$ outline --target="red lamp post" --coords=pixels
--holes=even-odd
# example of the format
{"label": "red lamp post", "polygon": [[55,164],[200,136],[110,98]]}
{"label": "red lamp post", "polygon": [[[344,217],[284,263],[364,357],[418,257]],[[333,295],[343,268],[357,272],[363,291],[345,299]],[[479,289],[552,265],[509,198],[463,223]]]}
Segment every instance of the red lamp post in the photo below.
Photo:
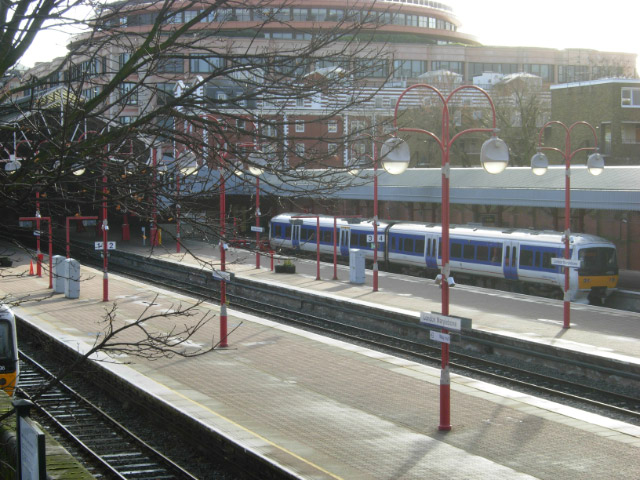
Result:
{"label": "red lamp post", "polygon": [[[549,121],[540,129],[538,137],[538,152],[531,158],[531,167],[534,174],[543,175],[548,169],[548,160],[543,150],[558,152],[563,158],[565,162],[565,227],[563,240],[564,244],[564,257],[568,262],[570,255],[570,164],[573,157],[578,153],[585,151],[596,151],[588,157],[587,168],[592,175],[600,175],[604,169],[604,159],[597,151],[597,136],[595,128],[585,121],[578,121],[569,126],[559,121]],[[546,147],[542,145],[542,136],[545,129],[554,125],[559,125],[564,129],[565,135],[564,151],[554,147]],[[582,147],[571,152],[571,134],[576,126],[584,126],[591,130],[594,140],[594,147]],[[565,276],[564,289],[563,322],[563,328],[570,329],[570,277],[569,272],[571,267],[565,266],[564,271]]]}
{"label": "red lamp post", "polygon": [[[508,161],[508,150],[504,142],[495,136],[496,124],[496,116],[494,104],[486,91],[477,86],[465,85],[456,88],[446,97],[436,88],[427,84],[417,84],[409,87],[402,92],[397,101],[394,112],[394,125],[398,132],[413,132],[425,134],[435,140],[441,150],[442,182],[442,240],[442,272],[440,277],[442,290],[441,303],[442,315],[449,316],[449,287],[455,284],[450,276],[449,254],[450,250],[449,230],[450,218],[449,202],[450,198],[449,178],[450,174],[450,151],[454,142],[463,134],[478,132],[494,133],[481,147],[481,163],[488,173],[499,173],[506,168]],[[398,110],[403,99],[409,92],[416,89],[426,89],[436,94],[442,103],[441,136],[424,129],[415,128],[397,127]],[[466,129],[450,137],[450,126],[449,103],[455,95],[464,90],[474,91],[485,96],[491,106],[493,128],[476,128]],[[382,163],[384,168],[391,173],[402,173],[409,165],[410,155],[408,146],[401,138],[393,137],[384,143],[381,150]],[[449,362],[449,344],[442,342],[440,393],[440,417],[439,430],[447,431],[451,429],[450,416],[450,385]]]}
{"label": "red lamp post", "polygon": [[[373,141],[373,157],[366,154],[362,155],[371,160],[373,165],[374,181],[373,183],[374,187],[373,203],[374,213],[373,219],[374,239],[373,264],[373,292],[378,292],[378,273],[379,269],[378,264],[378,251],[379,247],[378,238],[378,175],[377,171],[378,167],[378,161],[377,148],[372,136],[371,138]],[[357,170],[351,168],[350,173],[357,174]]]}
{"label": "red lamp post", "polygon": [[[48,241],[49,263],[49,288],[53,288],[52,273],[52,259],[53,255],[52,250],[52,230],[51,217],[42,217],[39,216],[35,217],[19,217],[19,221],[34,221],[38,225],[43,221],[48,222]],[[38,235],[40,233],[38,229]]]}
{"label": "red lamp post", "polygon": [[249,172],[256,178],[256,222],[255,226],[256,240],[256,269],[260,269],[260,235],[261,231],[260,220],[261,213],[260,208],[260,176],[264,172],[264,168],[266,165],[266,160],[263,152],[257,150],[249,155]]}

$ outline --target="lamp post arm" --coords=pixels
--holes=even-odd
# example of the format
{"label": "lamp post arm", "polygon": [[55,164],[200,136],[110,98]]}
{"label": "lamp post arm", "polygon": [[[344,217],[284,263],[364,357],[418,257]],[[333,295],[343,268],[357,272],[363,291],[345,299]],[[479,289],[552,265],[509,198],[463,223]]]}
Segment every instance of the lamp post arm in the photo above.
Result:
{"label": "lamp post arm", "polygon": [[477,132],[486,133],[494,133],[496,129],[490,128],[475,128],[471,129],[467,129],[456,134],[450,139],[448,147],[450,148],[457,139],[459,137],[462,135],[469,133],[479,133]]}
{"label": "lamp post arm", "polygon": [[444,143],[437,135],[432,132],[423,129],[403,127],[397,130],[403,132],[409,132],[426,134],[435,140],[443,153],[444,153],[445,147]]}
{"label": "lamp post arm", "polygon": [[453,96],[457,93],[463,90],[474,90],[480,93],[485,96],[489,103],[492,111],[492,130],[495,130],[496,126],[496,115],[495,106],[488,92],[480,87],[475,85],[463,85],[458,87],[451,92],[446,99],[445,104],[447,105]]}
{"label": "lamp post arm", "polygon": [[565,156],[565,152],[562,150],[556,147],[550,147],[542,146],[538,146],[538,149],[541,151],[551,151],[559,153],[564,159]]}
{"label": "lamp post arm", "polygon": [[593,151],[597,150],[597,147],[582,147],[570,153],[569,157],[569,161],[570,160],[578,153],[585,151]]}
{"label": "lamp post arm", "polygon": [[[407,93],[412,90],[418,88],[426,88],[436,93],[444,105],[446,105],[446,101],[444,97],[440,91],[436,88],[430,85],[426,84],[415,84],[405,89],[399,97],[396,103],[394,111],[394,128],[398,129],[397,128],[397,119],[399,107],[402,100]],[[403,131],[407,131],[409,130],[400,129]]]}

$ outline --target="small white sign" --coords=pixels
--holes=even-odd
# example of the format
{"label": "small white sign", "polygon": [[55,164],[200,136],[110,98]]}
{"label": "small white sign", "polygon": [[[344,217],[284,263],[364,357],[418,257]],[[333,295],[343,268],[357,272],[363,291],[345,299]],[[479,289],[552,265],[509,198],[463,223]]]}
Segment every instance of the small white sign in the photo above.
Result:
{"label": "small white sign", "polygon": [[41,236],[41,232],[37,230],[36,229],[33,233],[34,236]]}
{"label": "small white sign", "polygon": [[[100,241],[98,241],[94,243],[94,249],[97,250],[103,250],[104,248],[104,243]],[[110,250],[115,250],[116,248],[116,242],[114,241],[108,241],[107,244],[107,249]]]}
{"label": "small white sign", "polygon": [[435,313],[427,312],[420,312],[420,323],[445,329],[450,330],[460,331],[462,328],[462,322],[460,318],[450,317]]}
{"label": "small white sign", "polygon": [[[372,234],[367,234],[367,243],[374,243],[374,235]],[[384,234],[378,234],[378,243],[383,243],[384,241]]]}
{"label": "small white sign", "polygon": [[579,268],[580,266],[580,260],[576,260],[561,258],[552,258],[551,260],[551,264],[553,265],[572,268]]}
{"label": "small white sign", "polygon": [[451,336],[448,334],[443,333],[434,331],[430,331],[430,339],[437,342],[449,344],[451,343]]}
{"label": "small white sign", "polygon": [[251,226],[251,230],[252,232],[256,232],[263,233],[264,232],[264,228],[262,227],[255,226]]}
{"label": "small white sign", "polygon": [[229,282],[231,279],[231,274],[230,272],[215,270],[212,273],[213,278],[219,280],[223,280]]}

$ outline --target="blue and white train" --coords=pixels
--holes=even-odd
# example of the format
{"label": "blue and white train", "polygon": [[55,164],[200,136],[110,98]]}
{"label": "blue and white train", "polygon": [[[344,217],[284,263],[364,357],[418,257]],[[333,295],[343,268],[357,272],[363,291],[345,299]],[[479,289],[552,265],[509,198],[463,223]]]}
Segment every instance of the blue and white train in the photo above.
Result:
{"label": "blue and white train", "polygon": [[[450,229],[450,269],[455,279],[490,285],[503,280],[509,285],[523,291],[562,298],[565,281],[563,267],[552,264],[552,258],[564,258],[563,234],[559,232],[519,229],[505,229],[468,225],[464,226],[452,225]],[[575,233],[570,235],[570,259],[579,261],[579,268],[570,268],[570,284],[569,293],[571,301],[583,303],[600,303],[615,290],[618,282],[618,270],[615,244],[605,239],[591,235]],[[441,250],[441,226],[437,224],[387,221],[378,221],[378,262],[386,262],[387,267],[422,267],[434,274],[442,267]],[[315,252],[317,244],[317,220],[314,215],[303,218],[305,214],[285,213],[271,218],[269,237],[272,249],[287,248]],[[367,259],[373,259],[373,220],[359,220],[337,218],[335,222],[337,251],[341,258],[348,258],[350,248],[363,250]],[[320,252],[326,254],[334,254],[334,217],[320,215]]]}

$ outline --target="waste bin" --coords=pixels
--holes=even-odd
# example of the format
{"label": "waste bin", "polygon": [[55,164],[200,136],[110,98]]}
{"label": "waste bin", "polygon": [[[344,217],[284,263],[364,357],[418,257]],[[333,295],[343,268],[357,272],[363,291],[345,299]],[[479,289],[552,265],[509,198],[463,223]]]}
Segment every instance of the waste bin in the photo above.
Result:
{"label": "waste bin", "polygon": [[365,253],[363,250],[355,249],[351,249],[349,253],[350,277],[350,283],[361,284],[365,284]]}
{"label": "waste bin", "polygon": [[66,298],[70,298],[72,299],[79,298],[80,284],[80,265],[78,261],[74,259],[66,259],[64,262],[65,288],[64,292]]}
{"label": "waste bin", "polygon": [[64,265],[65,257],[60,255],[56,255],[52,257],[52,266],[53,288],[54,293],[65,293],[65,281],[66,277],[64,274]]}

